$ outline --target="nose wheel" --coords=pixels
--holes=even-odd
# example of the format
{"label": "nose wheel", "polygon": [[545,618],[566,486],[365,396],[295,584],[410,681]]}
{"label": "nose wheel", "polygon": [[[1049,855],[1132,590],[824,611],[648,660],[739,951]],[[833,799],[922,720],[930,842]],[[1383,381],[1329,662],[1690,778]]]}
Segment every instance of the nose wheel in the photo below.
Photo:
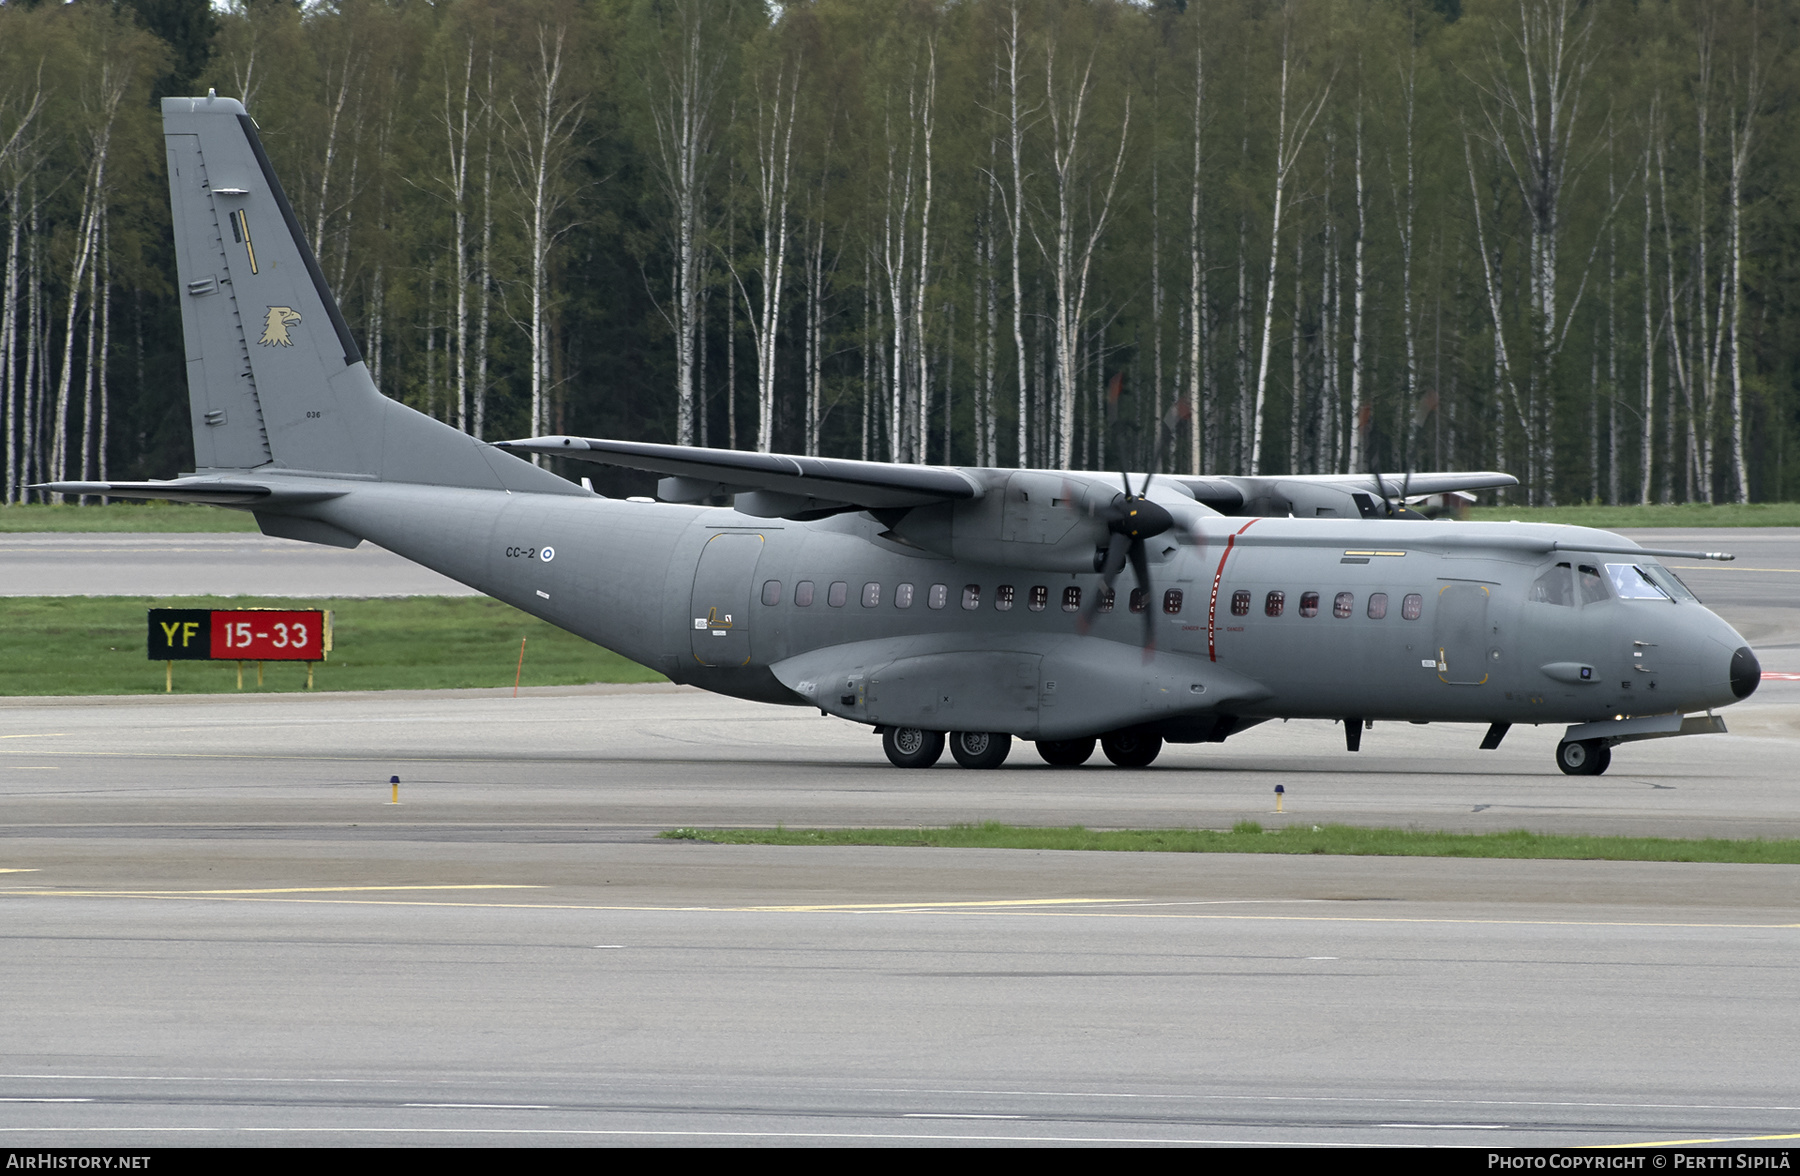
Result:
{"label": "nose wheel", "polygon": [[1610,748],[1604,740],[1593,739],[1580,741],[1559,743],[1556,753],[1557,765],[1563,773],[1571,775],[1587,775],[1596,776],[1605,772],[1610,763]]}

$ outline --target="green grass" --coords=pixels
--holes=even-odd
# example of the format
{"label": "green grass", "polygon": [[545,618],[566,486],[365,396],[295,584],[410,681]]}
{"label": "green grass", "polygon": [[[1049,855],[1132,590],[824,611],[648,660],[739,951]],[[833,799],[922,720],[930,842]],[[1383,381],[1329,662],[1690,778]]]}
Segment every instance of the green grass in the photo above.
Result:
{"label": "green grass", "polygon": [[660,834],[664,838],[728,844],[789,845],[848,845],[1149,852],[1302,854],[1800,864],[1800,839],[1773,840],[1681,839],[1546,835],[1520,830],[1479,835],[1333,825],[1317,826],[1298,824],[1272,830],[1246,820],[1227,831],[1192,829],[1096,831],[1077,826],[1062,828],[1031,828],[989,823],[915,829],[735,830],[677,829]]}
{"label": "green grass", "polygon": [[[162,693],[166,665],[146,659],[146,610],[151,607],[326,608],[334,612],[334,652],[315,669],[314,690],[433,689],[512,686],[522,638],[527,638],[522,683],[528,686],[664,681],[663,676],[497,601],[483,597],[419,597],[399,599],[285,600],[246,598],[0,597],[0,695],[90,695]],[[236,692],[236,662],[175,662],[174,691],[185,694]],[[306,669],[303,663],[266,662],[263,692],[291,692],[305,689]],[[254,663],[245,669],[246,691],[256,690]]]}
{"label": "green grass", "polygon": [[39,532],[254,532],[259,529],[249,512],[201,505],[166,503],[114,503],[103,505],[28,504],[0,506],[0,533]]}
{"label": "green grass", "polygon": [[1521,521],[1587,526],[1611,530],[1626,528],[1704,528],[1800,526],[1800,503],[1755,503],[1747,504],[1689,504],[1617,506],[1577,505],[1554,507],[1497,506],[1472,508],[1468,518],[1477,521]]}

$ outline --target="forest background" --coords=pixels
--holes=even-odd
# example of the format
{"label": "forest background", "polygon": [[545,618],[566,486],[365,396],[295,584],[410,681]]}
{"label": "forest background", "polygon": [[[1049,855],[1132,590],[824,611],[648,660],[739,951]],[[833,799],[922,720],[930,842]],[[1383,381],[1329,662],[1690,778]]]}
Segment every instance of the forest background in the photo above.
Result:
{"label": "forest background", "polygon": [[1799,6],[1750,0],[596,0],[245,0],[217,9],[202,0],[0,4],[0,387],[6,437],[3,502],[31,501],[35,480],[166,477],[193,463],[158,99],[212,90],[244,100],[377,381],[385,393],[485,439],[564,433],[885,460],[979,465],[1254,473],[1500,468],[1522,477],[1515,502],[1751,501],[1800,498],[1800,219]]}

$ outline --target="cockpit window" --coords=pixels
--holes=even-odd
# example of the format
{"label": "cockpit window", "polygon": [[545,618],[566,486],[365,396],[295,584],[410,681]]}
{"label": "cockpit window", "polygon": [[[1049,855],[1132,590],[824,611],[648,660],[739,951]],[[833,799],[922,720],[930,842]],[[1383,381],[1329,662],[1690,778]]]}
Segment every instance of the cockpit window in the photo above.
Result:
{"label": "cockpit window", "polygon": [[1673,600],[1672,596],[1654,581],[1644,568],[1634,564],[1605,564],[1607,574],[1615,592],[1622,599],[1646,599]]}
{"label": "cockpit window", "polygon": [[1645,564],[1640,567],[1649,577],[1672,596],[1678,599],[1694,600],[1697,604],[1700,600],[1672,570],[1657,564]]}
{"label": "cockpit window", "polygon": [[1528,601],[1572,607],[1575,603],[1575,598],[1571,564],[1560,563],[1541,574],[1532,585]]}
{"label": "cockpit window", "polygon": [[1577,578],[1581,602],[1584,606],[1604,602],[1608,597],[1603,577],[1597,568],[1589,565],[1580,565],[1577,569]]}

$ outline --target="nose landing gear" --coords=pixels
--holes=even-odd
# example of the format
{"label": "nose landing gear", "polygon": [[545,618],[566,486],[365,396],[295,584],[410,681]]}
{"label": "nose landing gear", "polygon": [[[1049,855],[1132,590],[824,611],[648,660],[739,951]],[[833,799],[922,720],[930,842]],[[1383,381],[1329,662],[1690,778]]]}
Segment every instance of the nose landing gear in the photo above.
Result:
{"label": "nose landing gear", "polygon": [[1605,772],[1610,763],[1610,746],[1603,739],[1590,739],[1578,741],[1566,741],[1559,744],[1556,753],[1556,762],[1562,772],[1571,775],[1599,775]]}

